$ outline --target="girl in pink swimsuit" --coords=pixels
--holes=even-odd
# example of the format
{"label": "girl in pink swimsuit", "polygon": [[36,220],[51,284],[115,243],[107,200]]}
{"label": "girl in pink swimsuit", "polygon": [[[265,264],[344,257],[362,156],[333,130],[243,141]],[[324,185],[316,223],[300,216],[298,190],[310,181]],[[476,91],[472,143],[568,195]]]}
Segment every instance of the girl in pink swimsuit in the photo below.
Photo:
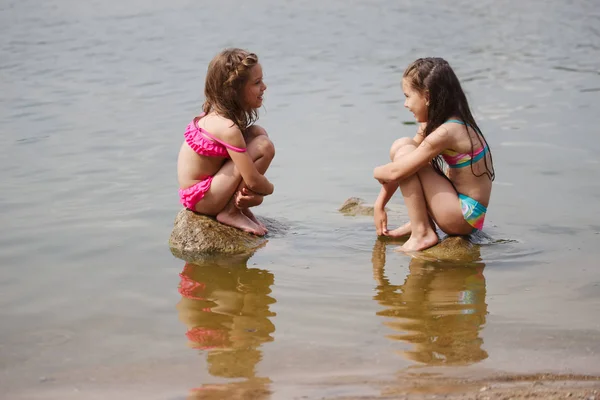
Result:
{"label": "girl in pink swimsuit", "polygon": [[[374,176],[382,185],[375,207],[375,223],[377,234],[394,237],[409,236],[400,250],[417,251],[436,245],[438,241],[435,225],[448,235],[467,235],[482,228],[490,199],[492,186],[495,175],[490,149],[470,110],[468,102],[457,77],[447,61],[440,58],[421,58],[410,64],[403,74],[402,87],[406,98],[405,107],[413,113],[419,128],[414,138],[403,138],[395,141],[390,150],[390,163],[375,168]],[[396,230],[388,231],[385,206],[399,187],[402,193],[410,221]]]}
{"label": "girl in pink swimsuit", "polygon": [[264,235],[266,230],[249,209],[262,203],[264,197],[273,193],[274,186],[264,175],[274,156],[274,147],[265,130],[254,123],[258,118],[257,109],[261,107],[266,86],[263,80],[262,68],[256,55],[241,49],[234,48],[221,51],[210,63],[205,80],[205,100],[202,113],[187,125],[178,158],[178,174],[180,203],[185,207],[195,212],[215,217],[220,222],[257,235]]}

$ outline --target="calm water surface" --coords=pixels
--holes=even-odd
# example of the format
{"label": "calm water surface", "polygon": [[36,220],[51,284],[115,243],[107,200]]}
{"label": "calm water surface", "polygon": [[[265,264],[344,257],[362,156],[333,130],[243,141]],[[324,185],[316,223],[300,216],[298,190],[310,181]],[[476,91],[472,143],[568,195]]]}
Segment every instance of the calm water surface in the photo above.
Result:
{"label": "calm water surface", "polygon": [[[600,182],[600,114],[600,9],[596,1],[456,1],[452,6],[433,1],[219,1],[6,1],[0,5],[0,393],[8,399],[185,398],[334,398],[348,395],[383,396],[383,386],[401,385],[415,376],[481,376],[541,373],[600,375]],[[392,251],[397,244],[377,242],[370,217],[343,217],[335,210],[350,195],[373,202],[379,190],[372,168],[384,162],[392,140],[415,133],[410,114],[404,109],[400,83],[403,68],[417,56],[439,55],[449,60],[463,81],[475,113],[493,151],[497,177],[486,222],[486,233],[497,241],[479,247],[479,260],[466,265],[427,262]],[[245,47],[259,53],[269,87],[260,122],[270,133],[278,152],[268,175],[277,191],[257,212],[289,227],[247,260],[194,265],[172,257],[166,243],[179,208],[174,165],[185,126],[200,109],[205,68],[214,54],[227,45]],[[392,226],[407,219],[401,199],[392,200]]]}

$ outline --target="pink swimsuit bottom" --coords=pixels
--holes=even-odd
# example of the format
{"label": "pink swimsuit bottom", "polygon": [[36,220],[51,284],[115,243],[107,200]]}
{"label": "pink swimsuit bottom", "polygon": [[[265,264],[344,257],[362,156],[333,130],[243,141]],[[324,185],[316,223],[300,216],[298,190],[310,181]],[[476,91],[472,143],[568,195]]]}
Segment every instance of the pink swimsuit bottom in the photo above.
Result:
{"label": "pink swimsuit bottom", "polygon": [[[226,143],[218,139],[213,135],[198,126],[197,123],[204,115],[204,113],[188,124],[184,135],[186,143],[198,154],[202,156],[230,158],[228,149],[235,152],[246,152],[246,148],[239,148]],[[183,206],[195,212],[195,205],[203,198],[210,188],[214,176],[209,176],[203,180],[187,188],[179,190],[180,201]]]}
{"label": "pink swimsuit bottom", "polygon": [[210,188],[213,178],[214,177],[210,176],[205,179],[185,189],[179,189],[180,203],[186,208],[196,212],[195,207],[198,202],[203,199],[206,194]]}

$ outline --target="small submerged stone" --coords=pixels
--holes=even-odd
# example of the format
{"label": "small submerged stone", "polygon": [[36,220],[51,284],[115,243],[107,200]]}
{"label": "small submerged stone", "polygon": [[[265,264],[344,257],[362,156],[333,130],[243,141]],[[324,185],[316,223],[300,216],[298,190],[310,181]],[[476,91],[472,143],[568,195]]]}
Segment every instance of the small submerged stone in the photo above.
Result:
{"label": "small submerged stone", "polygon": [[374,207],[371,205],[367,205],[363,199],[356,197],[351,197],[346,200],[338,210],[340,212],[345,215],[350,216],[364,215],[365,216],[374,216]]}

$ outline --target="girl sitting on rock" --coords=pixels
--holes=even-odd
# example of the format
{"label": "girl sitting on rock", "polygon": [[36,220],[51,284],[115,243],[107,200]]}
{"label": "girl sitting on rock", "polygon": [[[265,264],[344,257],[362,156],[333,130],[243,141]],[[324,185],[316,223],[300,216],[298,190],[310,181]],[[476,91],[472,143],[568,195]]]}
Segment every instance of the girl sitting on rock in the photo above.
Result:
{"label": "girl sitting on rock", "polygon": [[263,197],[273,193],[274,186],[264,175],[274,156],[274,147],[265,130],[254,123],[258,118],[257,109],[261,107],[266,86],[263,80],[263,73],[257,55],[241,49],[234,48],[224,50],[214,57],[208,67],[205,83],[205,100],[202,113],[188,124],[184,134],[185,139],[179,152],[177,168],[180,200],[183,206],[190,210],[209,216],[215,216],[219,222],[256,235],[264,235],[267,231],[248,208],[262,204]]}
{"label": "girl sitting on rock", "polygon": [[[445,233],[451,235],[466,235],[482,229],[495,175],[490,148],[474,119],[459,81],[448,62],[440,58],[421,58],[410,64],[403,74],[402,87],[406,98],[405,105],[413,114],[420,128],[414,138],[403,138],[395,141],[390,150],[391,163],[375,168],[374,177],[383,185],[375,205],[375,223],[377,234],[396,237],[411,235],[400,250],[413,251],[421,250],[435,245],[438,241],[434,223]],[[394,231],[387,231],[387,216],[384,208],[399,186],[402,193],[410,221]]]}

